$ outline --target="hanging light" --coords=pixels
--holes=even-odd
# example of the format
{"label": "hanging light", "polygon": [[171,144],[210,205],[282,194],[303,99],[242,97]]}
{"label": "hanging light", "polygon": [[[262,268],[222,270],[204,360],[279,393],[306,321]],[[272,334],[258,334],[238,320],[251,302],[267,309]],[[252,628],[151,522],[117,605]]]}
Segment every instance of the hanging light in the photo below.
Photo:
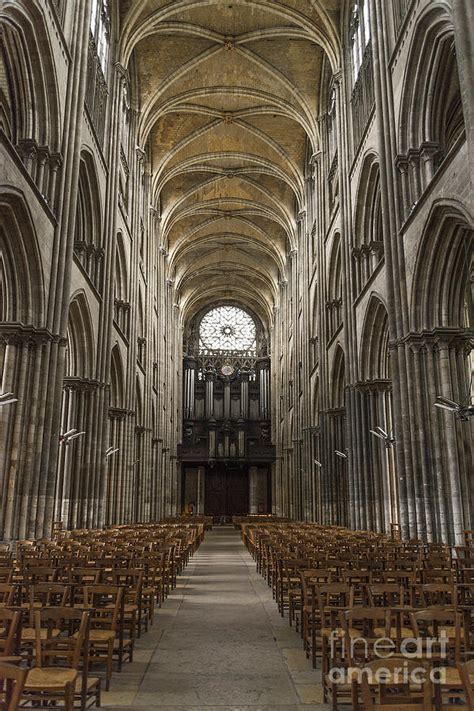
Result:
{"label": "hanging light", "polygon": [[108,458],[119,451],[119,448],[110,447],[106,450],[105,455],[105,457]]}
{"label": "hanging light", "polygon": [[468,421],[470,417],[474,415],[474,405],[470,404],[463,405],[455,402],[443,396],[437,396],[437,402],[433,403],[435,407],[446,410],[454,414],[456,418],[462,421]]}
{"label": "hanging light", "polygon": [[339,450],[335,450],[335,454],[339,457],[345,459],[347,459],[348,458],[347,451],[343,452]]}
{"label": "hanging light", "polygon": [[314,459],[314,464],[316,464],[319,468],[323,468],[321,467],[323,466],[321,462],[316,459]]}
{"label": "hanging light", "polygon": [[18,398],[15,397],[13,393],[9,392],[0,395],[0,406],[11,404],[18,401]]}
{"label": "hanging light", "polygon": [[60,444],[68,445],[71,441],[80,437],[84,435],[86,431],[79,431],[75,428],[73,428],[60,435],[59,440]]}
{"label": "hanging light", "polygon": [[376,426],[375,429],[370,429],[369,432],[374,436],[384,441],[385,447],[389,448],[393,446],[396,441],[392,433],[389,434],[379,426]]}

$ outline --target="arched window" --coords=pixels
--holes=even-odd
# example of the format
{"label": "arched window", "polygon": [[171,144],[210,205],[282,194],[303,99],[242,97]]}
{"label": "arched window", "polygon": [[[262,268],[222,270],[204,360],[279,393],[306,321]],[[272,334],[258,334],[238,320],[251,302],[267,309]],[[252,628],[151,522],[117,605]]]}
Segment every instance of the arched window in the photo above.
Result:
{"label": "arched window", "polygon": [[353,151],[357,151],[370,119],[375,103],[370,21],[369,6],[369,0],[362,0],[353,4],[349,29],[350,61],[352,65],[352,76],[353,84],[351,100],[353,131]]}
{"label": "arched window", "polygon": [[85,102],[99,142],[102,146],[104,138],[106,109],[108,93],[107,82],[110,41],[110,13],[108,0],[93,0],[90,21],[90,39],[88,52],[87,75],[87,82]]}
{"label": "arched window", "polygon": [[108,4],[108,0],[93,0],[90,21],[90,30],[95,42],[98,59],[104,75],[106,75],[107,64],[109,51],[110,25],[110,16]]}
{"label": "arched window", "polygon": [[352,54],[352,65],[354,82],[357,79],[362,63],[366,47],[369,43],[371,39],[369,5],[368,0],[361,0],[353,5],[351,19],[351,33],[350,31]]}
{"label": "arched window", "polygon": [[199,353],[220,352],[225,351],[244,352],[250,355],[256,355],[256,326],[252,317],[244,310],[234,306],[220,306],[209,311],[201,320],[199,331]]}

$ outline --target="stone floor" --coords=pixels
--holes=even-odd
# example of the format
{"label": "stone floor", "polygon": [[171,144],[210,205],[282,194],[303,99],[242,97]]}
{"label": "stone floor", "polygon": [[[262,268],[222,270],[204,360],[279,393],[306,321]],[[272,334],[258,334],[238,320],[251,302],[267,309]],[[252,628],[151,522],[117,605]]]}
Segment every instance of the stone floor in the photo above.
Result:
{"label": "stone floor", "polygon": [[122,674],[114,674],[110,692],[103,693],[103,705],[110,711],[122,711],[136,707],[143,711],[175,709],[200,709],[271,710],[286,711],[304,709],[322,711],[329,708],[323,704],[319,672],[312,670],[301,649],[301,639],[278,613],[269,588],[256,572],[254,563],[241,541],[239,533],[229,526],[207,532],[205,541],[180,579],[177,588],[158,612],[152,630],[138,641],[134,662],[125,666]]}

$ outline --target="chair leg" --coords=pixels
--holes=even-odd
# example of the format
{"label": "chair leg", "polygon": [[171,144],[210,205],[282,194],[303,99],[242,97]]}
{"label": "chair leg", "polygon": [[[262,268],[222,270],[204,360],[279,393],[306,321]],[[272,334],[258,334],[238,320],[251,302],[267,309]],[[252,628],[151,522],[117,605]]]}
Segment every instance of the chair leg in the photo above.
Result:
{"label": "chair leg", "polygon": [[74,684],[68,682],[65,687],[64,706],[65,711],[74,711]]}
{"label": "chair leg", "polygon": [[[113,641],[108,644],[107,664],[106,671],[106,691],[109,691],[110,687],[110,682],[112,674],[113,649]],[[119,657],[119,671],[121,668],[121,660]]]}

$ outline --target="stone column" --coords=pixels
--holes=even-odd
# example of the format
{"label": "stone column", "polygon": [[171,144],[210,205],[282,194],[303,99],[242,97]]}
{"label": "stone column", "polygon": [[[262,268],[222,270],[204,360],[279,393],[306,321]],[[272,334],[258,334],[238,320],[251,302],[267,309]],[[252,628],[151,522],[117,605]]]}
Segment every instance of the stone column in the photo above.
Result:
{"label": "stone column", "polygon": [[197,485],[198,495],[196,503],[196,513],[199,515],[203,515],[205,512],[205,477],[206,469],[204,465],[199,465],[197,472]]}
{"label": "stone column", "polygon": [[258,469],[255,465],[249,468],[249,514],[258,514]]}

